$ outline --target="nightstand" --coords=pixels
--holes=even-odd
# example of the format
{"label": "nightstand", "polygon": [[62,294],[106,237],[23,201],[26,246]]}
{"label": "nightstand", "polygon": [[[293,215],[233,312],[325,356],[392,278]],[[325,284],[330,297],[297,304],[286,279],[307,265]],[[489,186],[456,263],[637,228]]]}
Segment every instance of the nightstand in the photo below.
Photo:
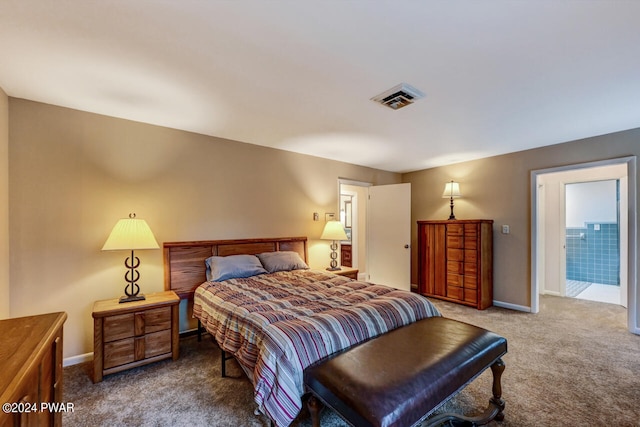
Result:
{"label": "nightstand", "polygon": [[359,270],[356,268],[341,266],[341,270],[332,271],[332,273],[350,278],[356,280],[358,275]]}
{"label": "nightstand", "polygon": [[177,361],[179,354],[179,298],[173,291],[145,294],[146,300],[123,303],[119,303],[119,299],[104,300],[95,302],[92,315],[94,319],[94,360],[93,383],[102,382],[103,376],[169,358]]}

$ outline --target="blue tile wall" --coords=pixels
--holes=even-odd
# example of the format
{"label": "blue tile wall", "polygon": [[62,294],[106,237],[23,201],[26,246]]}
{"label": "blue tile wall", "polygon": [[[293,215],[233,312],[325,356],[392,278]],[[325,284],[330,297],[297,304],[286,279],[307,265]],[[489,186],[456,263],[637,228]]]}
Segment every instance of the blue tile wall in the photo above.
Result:
{"label": "blue tile wall", "polygon": [[594,223],[585,223],[585,227],[567,227],[566,232],[566,279],[613,285],[619,285],[619,271],[620,267],[619,258],[619,231],[618,224],[613,223],[598,223],[601,230],[595,230]]}

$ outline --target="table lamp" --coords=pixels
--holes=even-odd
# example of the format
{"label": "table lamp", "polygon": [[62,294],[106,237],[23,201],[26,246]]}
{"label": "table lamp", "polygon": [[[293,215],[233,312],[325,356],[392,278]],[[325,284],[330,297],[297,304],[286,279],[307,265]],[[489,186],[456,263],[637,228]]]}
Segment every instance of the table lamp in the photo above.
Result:
{"label": "table lamp", "polygon": [[341,268],[337,266],[337,253],[336,251],[338,247],[337,241],[342,240],[347,240],[348,238],[341,222],[336,220],[332,220],[327,222],[325,226],[322,234],[320,238],[324,240],[332,240],[331,249],[331,258],[330,267],[326,270],[333,271],[341,270]]}
{"label": "table lamp", "polygon": [[445,188],[443,193],[442,198],[450,198],[450,207],[451,211],[450,215],[449,220],[455,220],[454,211],[454,198],[460,198],[461,196],[459,185],[457,182],[451,181],[445,184]]}
{"label": "table lamp", "polygon": [[145,220],[136,218],[135,213],[131,213],[128,218],[121,219],[117,222],[102,249],[103,250],[131,250],[131,257],[124,260],[125,267],[129,269],[124,276],[127,283],[125,287],[125,295],[120,298],[119,302],[124,303],[134,301],[145,300],[144,294],[140,294],[140,288],[136,282],[140,279],[140,275],[137,269],[140,265],[140,259],[134,255],[134,250],[151,249],[158,249],[159,246],[151,230]]}

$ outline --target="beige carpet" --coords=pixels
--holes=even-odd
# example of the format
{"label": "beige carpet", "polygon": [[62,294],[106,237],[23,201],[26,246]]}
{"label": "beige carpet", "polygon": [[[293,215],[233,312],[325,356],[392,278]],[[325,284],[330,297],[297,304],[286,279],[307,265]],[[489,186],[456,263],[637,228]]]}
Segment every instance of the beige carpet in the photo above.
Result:
{"label": "beige carpet", "polygon": [[[506,368],[503,378],[503,397],[506,402],[505,419],[502,423],[492,422],[491,426],[640,426],[640,336],[631,335],[626,328],[626,310],[620,306],[568,298],[541,297],[541,312],[535,315],[492,307],[482,311],[434,300],[443,315],[488,329],[507,337],[509,352],[504,358]],[[220,378],[219,351],[207,338],[198,344],[194,336],[181,340],[181,357],[177,362],[166,361],[109,376],[101,383],[93,385],[90,379],[90,363],[65,368],[64,400],[75,404],[75,412],[62,417],[65,426],[268,426],[268,420],[254,414],[251,385],[233,361],[228,363],[229,371],[235,378]],[[457,409],[469,414],[486,406],[491,394],[491,374],[488,370],[446,405],[446,410]],[[323,413],[323,426],[337,427],[347,425],[329,410]],[[294,423],[300,427],[309,426],[308,418]]]}
{"label": "beige carpet", "polygon": [[[494,307],[482,312],[452,304],[435,302],[445,316],[492,330],[508,339],[508,353],[504,358],[506,368],[503,378],[503,398],[506,402],[505,422],[490,425],[516,426],[640,426],[640,337],[629,333],[627,329],[626,311],[622,306],[568,298],[542,296],[540,300],[540,313],[534,315]],[[491,385],[491,375],[486,371],[456,398],[462,406],[467,407],[482,404]]]}

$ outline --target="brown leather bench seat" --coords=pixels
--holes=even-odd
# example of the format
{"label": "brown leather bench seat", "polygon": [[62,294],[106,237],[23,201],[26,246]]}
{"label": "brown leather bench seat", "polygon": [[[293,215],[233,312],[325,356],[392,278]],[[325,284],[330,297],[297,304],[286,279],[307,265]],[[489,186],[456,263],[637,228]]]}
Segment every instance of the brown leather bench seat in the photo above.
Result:
{"label": "brown leather bench seat", "polygon": [[507,351],[506,339],[494,333],[478,327],[443,317],[431,317],[389,332],[311,365],[304,372],[305,387],[312,393],[308,404],[311,412],[313,425],[319,426],[318,399],[354,426],[381,426],[407,427],[419,423],[490,366],[493,372],[493,396],[488,409],[480,416],[471,418],[452,414],[439,415],[428,420],[430,426],[450,420],[468,421],[478,425],[487,423],[492,419],[503,420],[504,403],[501,398],[501,387],[500,380],[504,365],[501,358]]}

